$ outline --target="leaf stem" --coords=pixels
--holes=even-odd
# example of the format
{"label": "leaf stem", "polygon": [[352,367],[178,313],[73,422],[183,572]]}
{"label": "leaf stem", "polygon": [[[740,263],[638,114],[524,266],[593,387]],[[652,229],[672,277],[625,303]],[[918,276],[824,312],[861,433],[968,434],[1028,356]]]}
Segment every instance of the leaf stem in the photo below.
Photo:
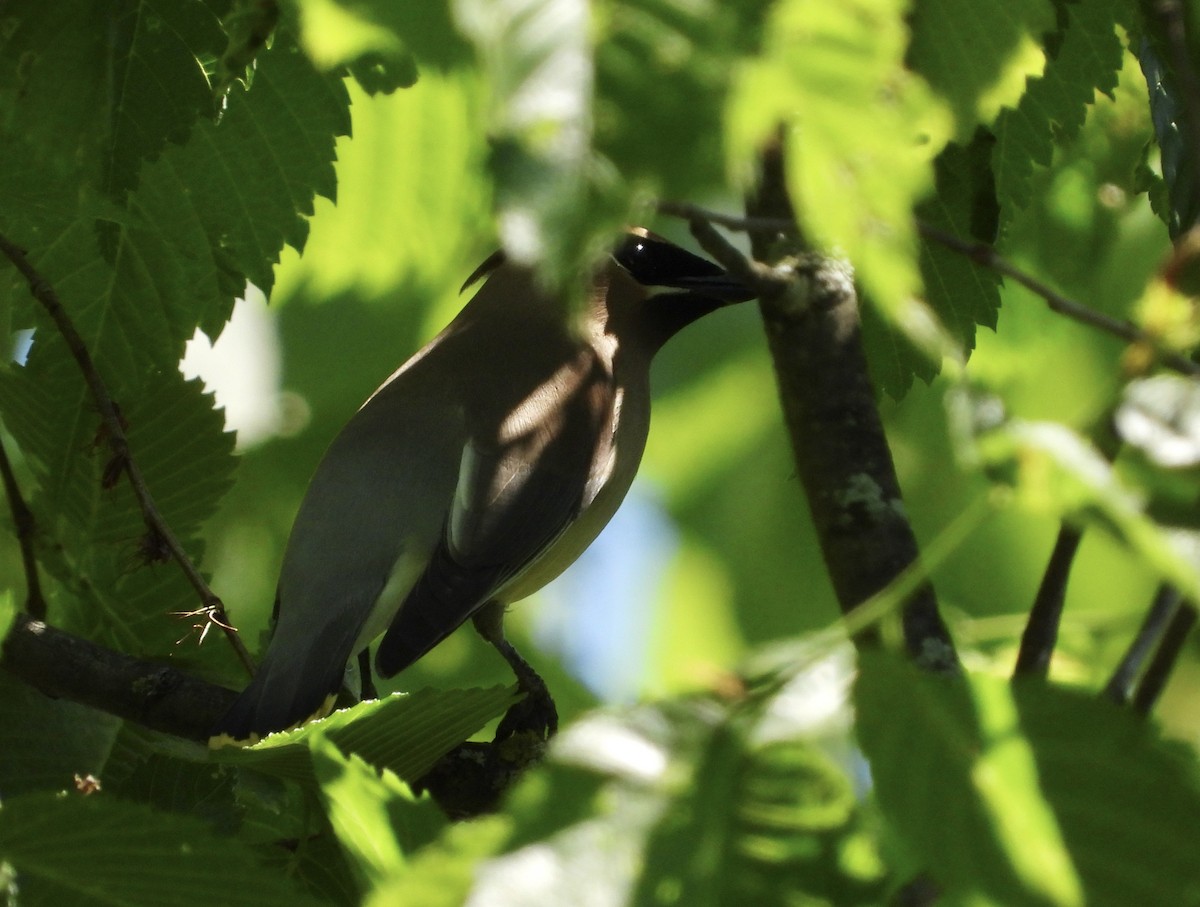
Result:
{"label": "leaf stem", "polygon": [[992,246],[982,243],[964,240],[931,225],[918,222],[918,230],[922,236],[961,254],[978,264],[989,268],[1013,280],[1044,300],[1050,310],[1130,343],[1142,344],[1153,350],[1164,365],[1173,370],[1191,376],[1200,376],[1200,365],[1181,355],[1165,350],[1155,337],[1130,322],[1114,318],[1058,293],[1048,286],[1020,269],[998,254]]}
{"label": "leaf stem", "polygon": [[36,533],[36,523],[34,515],[23,497],[5,447],[0,439],[0,472],[9,504],[22,557],[23,568],[26,579],[27,592],[25,609],[36,620],[46,620],[46,602],[42,592],[34,544]]}
{"label": "leaf stem", "polygon": [[161,514],[132,454],[119,409],[109,392],[82,337],[74,325],[52,286],[29,262],[23,250],[0,233],[0,249],[29,283],[31,294],[44,308],[62,336],[81,371],[102,419],[104,431],[112,456],[106,475],[123,472],[128,478],[138,501],[148,530],[152,537],[170,552],[201,601],[202,612],[210,623],[220,627],[249,674],[254,674],[253,662],[236,629],[229,624],[222,601],[212,591]]}

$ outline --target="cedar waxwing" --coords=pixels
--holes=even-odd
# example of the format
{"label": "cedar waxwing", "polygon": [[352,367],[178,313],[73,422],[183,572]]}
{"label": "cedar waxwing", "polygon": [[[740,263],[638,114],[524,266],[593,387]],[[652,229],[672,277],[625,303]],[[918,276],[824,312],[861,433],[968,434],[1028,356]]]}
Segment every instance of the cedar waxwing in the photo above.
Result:
{"label": "cedar waxwing", "polygon": [[278,587],[274,635],[253,680],[213,729],[215,739],[246,740],[296,725],[320,712],[340,688],[348,661],[383,633],[375,658],[377,672],[387,678],[413,663],[469,618],[511,665],[527,698],[510,712],[497,737],[540,715],[541,729],[553,733],[558,719],[543,682],[502,637],[503,607],[535,592],[567,568],[598,535],[630,489],[646,443],[650,415],[649,368],[654,353],[679,329],[719,307],[753,298],[753,293],[717,266],[641,229],[630,231],[595,277],[587,301],[576,313],[541,289],[532,270],[495,253],[464,284],[487,281],[447,328],[396,371],[362,406],[328,448],[311,481],[288,540]]}

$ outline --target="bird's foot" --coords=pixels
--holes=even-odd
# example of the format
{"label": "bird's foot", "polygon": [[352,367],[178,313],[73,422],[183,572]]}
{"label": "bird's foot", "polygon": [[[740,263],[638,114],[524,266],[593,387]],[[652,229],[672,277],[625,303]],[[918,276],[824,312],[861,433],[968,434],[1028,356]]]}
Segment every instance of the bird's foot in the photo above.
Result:
{"label": "bird's foot", "polygon": [[549,740],[558,730],[558,716],[555,704],[543,680],[531,670],[519,679],[518,688],[525,693],[524,698],[508,709],[497,730],[493,741],[499,742],[518,734],[534,734],[538,740]]}

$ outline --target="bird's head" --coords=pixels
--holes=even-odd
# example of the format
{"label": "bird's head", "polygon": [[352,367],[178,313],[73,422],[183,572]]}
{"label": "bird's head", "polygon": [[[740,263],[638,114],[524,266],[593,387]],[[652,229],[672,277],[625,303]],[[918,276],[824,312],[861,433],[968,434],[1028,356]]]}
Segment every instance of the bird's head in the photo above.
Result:
{"label": "bird's head", "polygon": [[730,304],[752,300],[756,294],[751,288],[716,264],[696,255],[641,227],[630,228],[611,253],[606,303],[609,315],[623,321],[628,318],[638,325],[638,330],[655,349],[682,328],[706,314]]}

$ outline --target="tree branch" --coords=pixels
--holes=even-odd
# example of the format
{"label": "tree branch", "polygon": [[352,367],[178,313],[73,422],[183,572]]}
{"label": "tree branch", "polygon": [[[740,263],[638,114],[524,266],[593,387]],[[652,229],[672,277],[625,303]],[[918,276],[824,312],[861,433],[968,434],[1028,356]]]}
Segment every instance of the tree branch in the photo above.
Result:
{"label": "tree branch", "polygon": [[[238,695],[234,691],[196,678],[167,665],[133,658],[46,625],[27,614],[19,614],[0,650],[0,668],[50,697],[68,699],[177,737],[207,744],[211,728]],[[464,742],[444,755],[424,777],[412,781],[415,789],[428,791],[451,818],[464,818],[495,810],[502,795],[523,772],[541,759],[545,742],[527,740],[533,735],[521,734],[496,743]]]}
{"label": "tree branch", "polygon": [[27,260],[25,252],[0,233],[0,249],[29,283],[31,294],[44,308],[62,336],[81,371],[103,421],[104,431],[112,456],[108,472],[125,472],[140,506],[150,537],[171,553],[201,601],[201,611],[209,621],[222,629],[248,673],[254,674],[253,662],[236,629],[229,624],[222,602],[212,591],[161,514],[132,454],[119,409],[109,392],[83,340],[51,285]]}
{"label": "tree branch", "polygon": [[34,516],[23,497],[2,440],[0,440],[0,471],[13,519],[17,539],[20,547],[27,589],[26,610],[35,619],[44,620],[46,616],[46,604],[41,587],[34,543],[36,524]]}
{"label": "tree branch", "polygon": [[1134,695],[1132,705],[1135,712],[1144,716],[1149,714],[1158,700],[1177,661],[1187,637],[1197,620],[1197,613],[1193,606],[1185,602],[1176,609],[1167,626],[1162,639]]}
{"label": "tree branch", "polygon": [[[785,258],[776,250],[781,234],[773,228],[751,232],[754,255],[759,261],[780,262],[775,273],[790,273],[793,279],[785,286],[768,287],[759,300],[798,472],[805,489],[826,564],[842,610],[847,613],[884,587],[919,559],[916,539],[904,511],[901,494],[869,375],[861,340],[857,298],[852,273],[846,263],[812,253]],[[957,670],[957,658],[951,637],[940,616],[932,586],[925,581],[907,601],[901,614],[906,648],[919,665],[936,670]],[[795,223],[783,175],[783,147],[776,145],[764,152],[760,187],[747,204],[748,218]],[[790,250],[801,251],[794,240]]]}
{"label": "tree branch", "polygon": [[235,692],[195,678],[166,665],[138,659],[113,651],[49,626],[27,614],[19,614],[0,651],[0,667],[50,697],[68,699],[179,737],[201,742],[207,741],[210,728],[236,697]]}
{"label": "tree branch", "polygon": [[990,245],[962,239],[925,223],[918,223],[919,232],[924,237],[962,254],[976,263],[989,268],[1013,280],[1044,300],[1052,311],[1131,343],[1143,345],[1152,350],[1164,366],[1186,375],[1200,376],[1200,365],[1183,356],[1163,348],[1158,339],[1130,322],[1116,319],[1060,294],[1000,256]]}
{"label": "tree branch", "polygon": [[1056,644],[1071,566],[1082,539],[1082,531],[1064,523],[1060,528],[1048,565],[1042,579],[1023,634],[1014,671],[1014,677],[1027,676],[1046,677]]}
{"label": "tree branch", "polygon": [[798,228],[794,221],[780,217],[762,217],[729,215],[690,203],[673,201],[661,201],[655,206],[660,213],[694,222],[713,224],[733,231],[766,233],[774,232],[798,235]]}
{"label": "tree branch", "polygon": [[1104,695],[1119,705],[1127,705],[1131,701],[1139,674],[1151,652],[1157,646],[1181,601],[1181,595],[1176,588],[1167,584],[1161,584],[1157,591],[1137,633],[1104,689]]}

